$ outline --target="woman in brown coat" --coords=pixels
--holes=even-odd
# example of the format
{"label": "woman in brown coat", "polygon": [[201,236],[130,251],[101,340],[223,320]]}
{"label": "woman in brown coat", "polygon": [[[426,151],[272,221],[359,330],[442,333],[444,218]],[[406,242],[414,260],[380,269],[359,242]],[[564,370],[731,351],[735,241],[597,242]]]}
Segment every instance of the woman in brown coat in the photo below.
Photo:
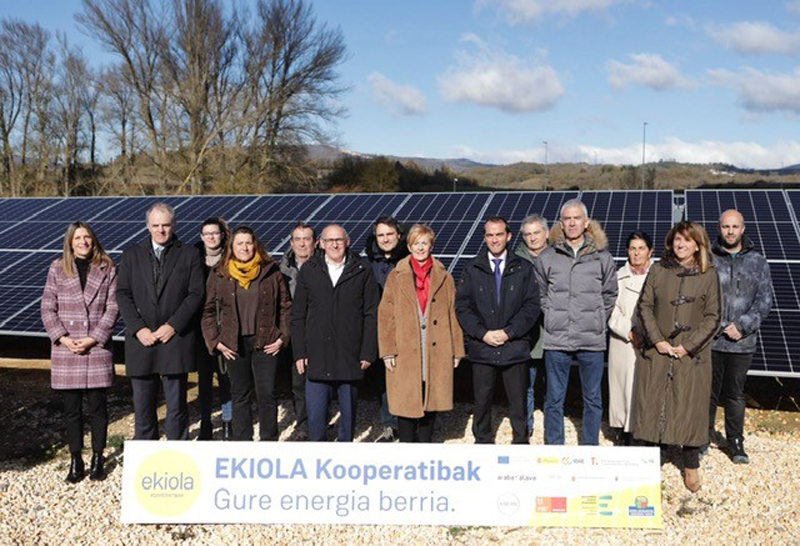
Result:
{"label": "woman in brown coat", "polygon": [[107,390],[112,384],[114,374],[111,345],[111,336],[118,314],[116,298],[116,269],[112,260],[105,252],[88,223],[74,222],[68,226],[65,234],[63,255],[51,264],[41,303],[41,318],[51,342],[51,386],[62,394],[66,416],[67,437],[71,454],[71,463],[66,482],[76,483],[84,477],[84,465],[81,454],[83,447],[83,401],[84,395],[91,428],[93,452],[90,469],[90,480],[101,480],[105,478],[103,451],[106,445],[108,421]]}
{"label": "woman in brown coat", "polygon": [[411,255],[400,261],[388,277],[378,314],[379,349],[387,369],[386,380],[390,413],[398,417],[399,438],[401,442],[431,442],[435,412],[452,410],[453,406],[453,372],[464,355],[463,336],[455,314],[455,283],[441,262],[431,256],[435,235],[430,226],[414,225],[408,233],[407,240]]}
{"label": "woman in brown coat", "polygon": [[206,299],[202,320],[203,337],[210,353],[220,352],[227,361],[233,407],[232,430],[233,440],[248,441],[253,439],[251,399],[254,391],[258,402],[260,440],[278,440],[276,386],[278,353],[289,344],[291,303],[288,288],[280,272],[279,265],[268,253],[250,227],[240,226],[233,231],[222,262],[213,269],[207,280]]}
{"label": "woman in brown coat", "polygon": [[693,493],[700,488],[699,449],[708,442],[708,410],[711,382],[711,342],[719,326],[721,310],[721,297],[718,278],[710,252],[709,238],[702,226],[694,222],[681,222],[673,227],[666,238],[666,247],[661,261],[651,267],[637,307],[638,319],[645,337],[645,348],[637,358],[634,386],[634,402],[632,412],[632,431],[635,438],[646,442],[683,446],[685,486]]}

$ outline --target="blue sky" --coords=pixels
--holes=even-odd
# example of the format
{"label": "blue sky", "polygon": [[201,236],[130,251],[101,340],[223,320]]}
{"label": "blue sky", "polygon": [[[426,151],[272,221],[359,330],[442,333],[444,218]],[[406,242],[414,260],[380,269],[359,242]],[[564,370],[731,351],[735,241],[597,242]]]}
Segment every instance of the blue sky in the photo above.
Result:
{"label": "blue sky", "polygon": [[[341,27],[350,54],[340,73],[351,90],[342,97],[349,111],[338,127],[342,147],[360,152],[431,157],[464,157],[483,162],[543,161],[546,141],[549,162],[584,161],[616,164],[641,162],[643,122],[647,122],[647,160],[671,159],[702,163],[724,161],[744,167],[769,168],[800,163],[800,1],[668,0],[319,0],[313,3],[319,22]],[[91,40],[78,33],[71,15],[80,10],[80,1],[3,0],[4,16],[39,22],[48,29],[65,31],[97,63],[108,60]]]}

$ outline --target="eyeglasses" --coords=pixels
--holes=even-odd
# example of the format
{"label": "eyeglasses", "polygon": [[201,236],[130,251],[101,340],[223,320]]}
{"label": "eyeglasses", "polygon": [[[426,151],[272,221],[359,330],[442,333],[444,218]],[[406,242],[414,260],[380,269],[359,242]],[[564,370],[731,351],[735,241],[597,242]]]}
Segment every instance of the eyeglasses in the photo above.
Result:
{"label": "eyeglasses", "polygon": [[329,244],[333,245],[344,244],[348,241],[347,240],[346,238],[324,238],[320,240],[325,244]]}
{"label": "eyeglasses", "polygon": [[220,234],[222,233],[218,231],[216,232],[203,232],[201,235],[204,237],[214,237],[222,235]]}

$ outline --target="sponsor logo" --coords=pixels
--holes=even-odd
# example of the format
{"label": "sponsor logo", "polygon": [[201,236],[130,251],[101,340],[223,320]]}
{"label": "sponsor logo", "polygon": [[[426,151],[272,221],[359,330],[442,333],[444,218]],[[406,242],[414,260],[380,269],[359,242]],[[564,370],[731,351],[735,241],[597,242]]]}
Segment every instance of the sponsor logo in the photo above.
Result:
{"label": "sponsor logo", "polygon": [[498,456],[498,464],[510,464],[510,460],[509,456]]}
{"label": "sponsor logo", "polygon": [[634,501],[634,505],[628,507],[628,515],[632,517],[655,517],[655,508],[650,506],[646,496],[637,496]]}
{"label": "sponsor logo", "polygon": [[536,513],[567,513],[567,497],[536,497]]}
{"label": "sponsor logo", "polygon": [[180,515],[187,511],[196,501],[199,495],[201,486],[201,475],[195,460],[185,453],[173,450],[163,450],[152,454],[141,463],[137,471],[134,485],[136,497],[141,506],[154,515],[165,517],[172,517]]}
{"label": "sponsor logo", "polygon": [[505,493],[499,497],[497,501],[497,507],[500,512],[505,515],[514,515],[520,508],[520,502],[518,497],[511,493]]}
{"label": "sponsor logo", "polygon": [[535,460],[538,464],[547,465],[558,465],[561,463],[561,459],[557,457],[539,457]]}

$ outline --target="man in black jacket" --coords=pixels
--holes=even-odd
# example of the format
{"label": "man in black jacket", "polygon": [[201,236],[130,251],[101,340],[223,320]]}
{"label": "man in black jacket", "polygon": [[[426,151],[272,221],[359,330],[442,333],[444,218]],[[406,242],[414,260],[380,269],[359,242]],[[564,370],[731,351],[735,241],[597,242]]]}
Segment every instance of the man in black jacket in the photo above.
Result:
{"label": "man in black jacket", "polygon": [[174,234],[174,210],[166,203],[154,203],[147,212],[146,219],[150,236],[143,242],[124,251],[119,270],[116,297],[126,327],[125,348],[126,374],[131,377],[135,417],[135,440],[157,440],[159,436],[157,413],[158,382],[162,383],[167,404],[165,427],[168,440],[188,440],[187,373],[195,369],[197,324],[205,293],[202,259],[198,250],[193,245],[183,245]]}
{"label": "man in black jacket", "polygon": [[528,364],[531,348],[531,331],[537,321],[540,311],[538,286],[530,263],[506,249],[512,238],[506,219],[494,216],[485,222],[484,239],[487,247],[465,266],[457,292],[456,307],[459,322],[465,335],[468,358],[472,364],[474,395],[473,433],[476,443],[495,443],[491,425],[491,404],[497,375],[501,374],[509,404],[509,412],[513,433],[513,444],[528,443],[526,417],[526,395],[528,383]]}
{"label": "man in black jacket", "polygon": [[[403,231],[399,223],[394,217],[386,215],[380,217],[376,220],[372,234],[366,239],[365,252],[381,291],[381,297],[389,275],[399,261],[409,255],[409,251],[405,239]],[[388,401],[386,391],[385,366],[381,365],[376,368],[382,386],[381,409],[381,422],[384,427],[376,442],[392,442],[398,439],[398,429],[397,418],[389,412]]]}
{"label": "man in black jacket", "polygon": [[369,263],[349,250],[349,237],[341,226],[332,223],[323,230],[320,239],[324,255],[311,257],[299,271],[292,310],[292,344],[298,372],[306,375],[306,397],[310,441],[325,441],[326,437],[328,407],[333,389],[337,390],[340,412],[338,441],[352,442],[356,415],[357,386],[365,371],[377,357],[377,311],[380,298],[378,285],[375,280]]}

